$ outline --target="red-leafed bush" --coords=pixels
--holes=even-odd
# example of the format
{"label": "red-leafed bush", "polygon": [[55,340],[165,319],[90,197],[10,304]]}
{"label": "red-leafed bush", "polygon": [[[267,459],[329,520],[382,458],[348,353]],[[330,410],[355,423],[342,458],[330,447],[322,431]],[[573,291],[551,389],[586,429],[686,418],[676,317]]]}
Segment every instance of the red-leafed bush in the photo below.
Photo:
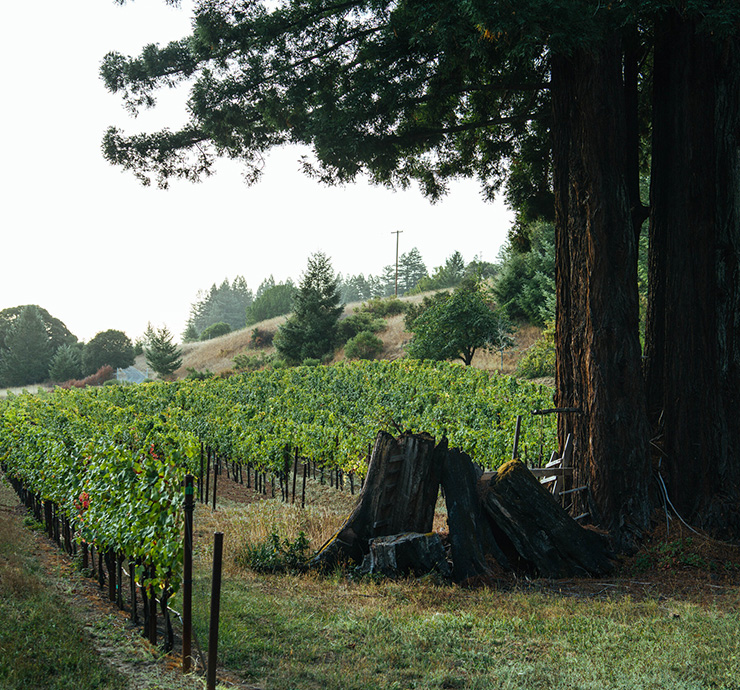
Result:
{"label": "red-leafed bush", "polygon": [[73,379],[60,384],[60,387],[64,389],[79,388],[84,388],[88,386],[98,386],[102,385],[107,381],[113,378],[114,371],[112,367],[107,364],[99,369],[93,374],[82,379]]}

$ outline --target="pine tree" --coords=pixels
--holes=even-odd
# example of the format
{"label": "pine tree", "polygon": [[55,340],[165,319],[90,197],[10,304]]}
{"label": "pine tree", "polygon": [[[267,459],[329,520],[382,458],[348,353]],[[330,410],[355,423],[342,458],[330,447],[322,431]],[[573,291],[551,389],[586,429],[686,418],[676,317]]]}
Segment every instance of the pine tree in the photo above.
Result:
{"label": "pine tree", "polygon": [[148,366],[158,374],[163,377],[167,377],[174,373],[182,364],[182,350],[174,343],[172,335],[166,326],[155,330],[154,336],[150,338],[149,346],[145,349],[145,355]]}
{"label": "pine tree", "polygon": [[329,259],[323,253],[319,252],[309,257],[307,267],[295,296],[293,314],[279,329],[275,339],[275,345],[279,353],[290,363],[299,363],[309,359],[321,359],[334,350],[337,345],[337,322],[343,310],[337,277],[334,273]]}
{"label": "pine tree", "polygon": [[58,348],[51,361],[49,369],[49,378],[55,382],[63,382],[79,378],[83,372],[81,348],[75,344],[67,344]]}

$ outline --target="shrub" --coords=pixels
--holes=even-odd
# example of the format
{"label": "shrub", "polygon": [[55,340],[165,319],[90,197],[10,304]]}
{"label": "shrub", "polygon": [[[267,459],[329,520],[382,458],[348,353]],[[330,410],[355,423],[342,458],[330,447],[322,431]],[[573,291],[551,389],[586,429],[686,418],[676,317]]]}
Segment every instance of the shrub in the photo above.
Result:
{"label": "shrub", "polygon": [[322,363],[320,359],[316,358],[307,358],[303,360],[302,364],[303,366],[312,367],[316,367],[320,365]]}
{"label": "shrub", "polygon": [[345,354],[348,359],[373,359],[379,355],[383,348],[383,341],[373,333],[369,331],[363,331],[348,341],[345,347]]}
{"label": "shrub", "polygon": [[207,369],[203,371],[198,371],[193,368],[187,368],[187,379],[194,380],[205,380],[210,379],[215,377],[215,374]]}
{"label": "shrub", "polygon": [[277,532],[273,531],[271,535],[263,542],[253,545],[245,544],[235,557],[237,565],[261,572],[299,572],[304,570],[309,556],[309,543],[305,533],[301,531],[294,542],[281,538]]}
{"label": "shrub", "polygon": [[530,378],[551,377],[555,375],[555,327],[554,322],[550,322],[543,332],[541,337],[533,344],[519,362],[515,374],[520,377],[525,378]]}
{"label": "shrub", "polygon": [[360,312],[367,312],[380,317],[384,317],[393,316],[405,312],[407,307],[403,301],[395,297],[389,297],[387,298],[373,298],[364,303],[358,310]]}
{"label": "shrub", "polygon": [[256,327],[251,331],[250,344],[256,348],[262,348],[267,347],[273,344],[274,332]]}
{"label": "shrub", "polygon": [[232,327],[227,322],[219,322],[213,324],[205,329],[203,331],[200,335],[200,340],[205,341],[228,334],[232,331]]}
{"label": "shrub", "polygon": [[112,367],[106,364],[93,374],[82,379],[73,379],[60,384],[60,387],[64,389],[79,388],[84,388],[88,386],[98,386],[102,385],[113,377],[114,371]]}
{"label": "shrub", "polygon": [[232,361],[235,369],[238,371],[254,371],[271,363],[274,358],[272,355],[267,355],[263,353],[259,353],[258,355],[251,355],[244,353],[235,356]]}
{"label": "shrub", "polygon": [[338,334],[340,342],[346,342],[363,332],[375,333],[385,329],[386,325],[383,319],[369,312],[358,312],[347,317],[339,322],[338,327]]}

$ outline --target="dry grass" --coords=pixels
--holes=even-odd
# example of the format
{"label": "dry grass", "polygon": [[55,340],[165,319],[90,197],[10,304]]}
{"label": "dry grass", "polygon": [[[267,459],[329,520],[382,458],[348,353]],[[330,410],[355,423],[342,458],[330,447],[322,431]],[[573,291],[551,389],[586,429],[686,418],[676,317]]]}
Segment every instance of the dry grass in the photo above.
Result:
{"label": "dry grass", "polygon": [[[204,564],[210,561],[212,548],[211,535],[215,532],[224,532],[230,548],[225,549],[225,569],[232,575],[240,569],[236,564],[236,558],[244,545],[253,546],[267,541],[272,534],[278,534],[280,538],[294,542],[302,532],[310,543],[310,550],[315,552],[337,532],[359,500],[359,487],[354,495],[347,489],[340,491],[316,480],[308,479],[306,489],[306,507],[302,510],[298,496],[296,504],[283,502],[279,497],[258,497],[249,489],[235,484],[229,494],[236,500],[218,499],[216,512],[207,506],[198,503],[194,520],[199,557]],[[436,506],[433,530],[439,532],[447,532],[447,515],[444,500],[440,497]]]}
{"label": "dry grass", "polygon": [[[255,348],[250,343],[252,330],[257,327],[274,334],[287,317],[281,316],[248,327],[208,341],[183,345],[183,363],[181,368],[175,372],[176,378],[184,378],[190,370],[225,375],[233,371],[233,358],[239,354],[256,355],[263,353],[267,355],[275,353],[275,347]],[[413,335],[405,329],[404,315],[396,315],[386,319],[386,328],[377,334],[383,342],[384,346],[380,355],[381,359],[394,360],[404,356],[405,352],[404,348]],[[503,374],[513,374],[520,359],[526,351],[540,336],[542,329],[536,326],[525,325],[517,329],[514,337],[515,345],[503,353]],[[478,352],[474,357],[473,366],[485,370],[502,371],[502,359],[500,353]],[[352,315],[361,305],[361,301],[345,305],[344,316]],[[407,303],[414,304],[423,300],[425,294],[400,298]],[[333,364],[345,359],[344,348],[340,348],[332,359]],[[136,366],[142,370],[147,367],[142,355],[137,359]]]}

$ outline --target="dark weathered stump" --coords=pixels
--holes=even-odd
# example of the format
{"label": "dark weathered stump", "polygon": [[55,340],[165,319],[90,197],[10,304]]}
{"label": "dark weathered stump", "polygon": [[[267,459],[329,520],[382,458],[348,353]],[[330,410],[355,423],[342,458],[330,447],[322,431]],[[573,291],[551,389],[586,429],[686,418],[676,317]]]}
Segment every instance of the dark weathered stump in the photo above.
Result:
{"label": "dark weathered stump", "polygon": [[514,569],[552,578],[605,575],[614,568],[607,539],[597,532],[580,527],[520,461],[510,461],[499,468],[497,472],[482,477],[477,484],[483,508],[490,518],[498,543],[506,553],[517,553],[516,559],[511,559]]}
{"label": "dark weathered stump", "polygon": [[421,576],[434,571],[445,578],[450,578],[452,573],[441,538],[437,533],[422,534],[414,533],[406,533],[398,535],[373,538],[369,543],[369,552],[363,561],[360,572],[368,574],[379,574],[392,578],[410,575]]}
{"label": "dark weathered stump", "polygon": [[376,537],[393,535],[405,532],[429,533],[432,527],[444,453],[436,452],[434,438],[427,434],[404,434],[397,439],[384,432],[379,432],[370,460],[366,478],[357,505],[342,527],[322,548],[310,563],[313,567],[331,568],[339,562],[349,561],[359,565],[369,550],[369,541]]}

